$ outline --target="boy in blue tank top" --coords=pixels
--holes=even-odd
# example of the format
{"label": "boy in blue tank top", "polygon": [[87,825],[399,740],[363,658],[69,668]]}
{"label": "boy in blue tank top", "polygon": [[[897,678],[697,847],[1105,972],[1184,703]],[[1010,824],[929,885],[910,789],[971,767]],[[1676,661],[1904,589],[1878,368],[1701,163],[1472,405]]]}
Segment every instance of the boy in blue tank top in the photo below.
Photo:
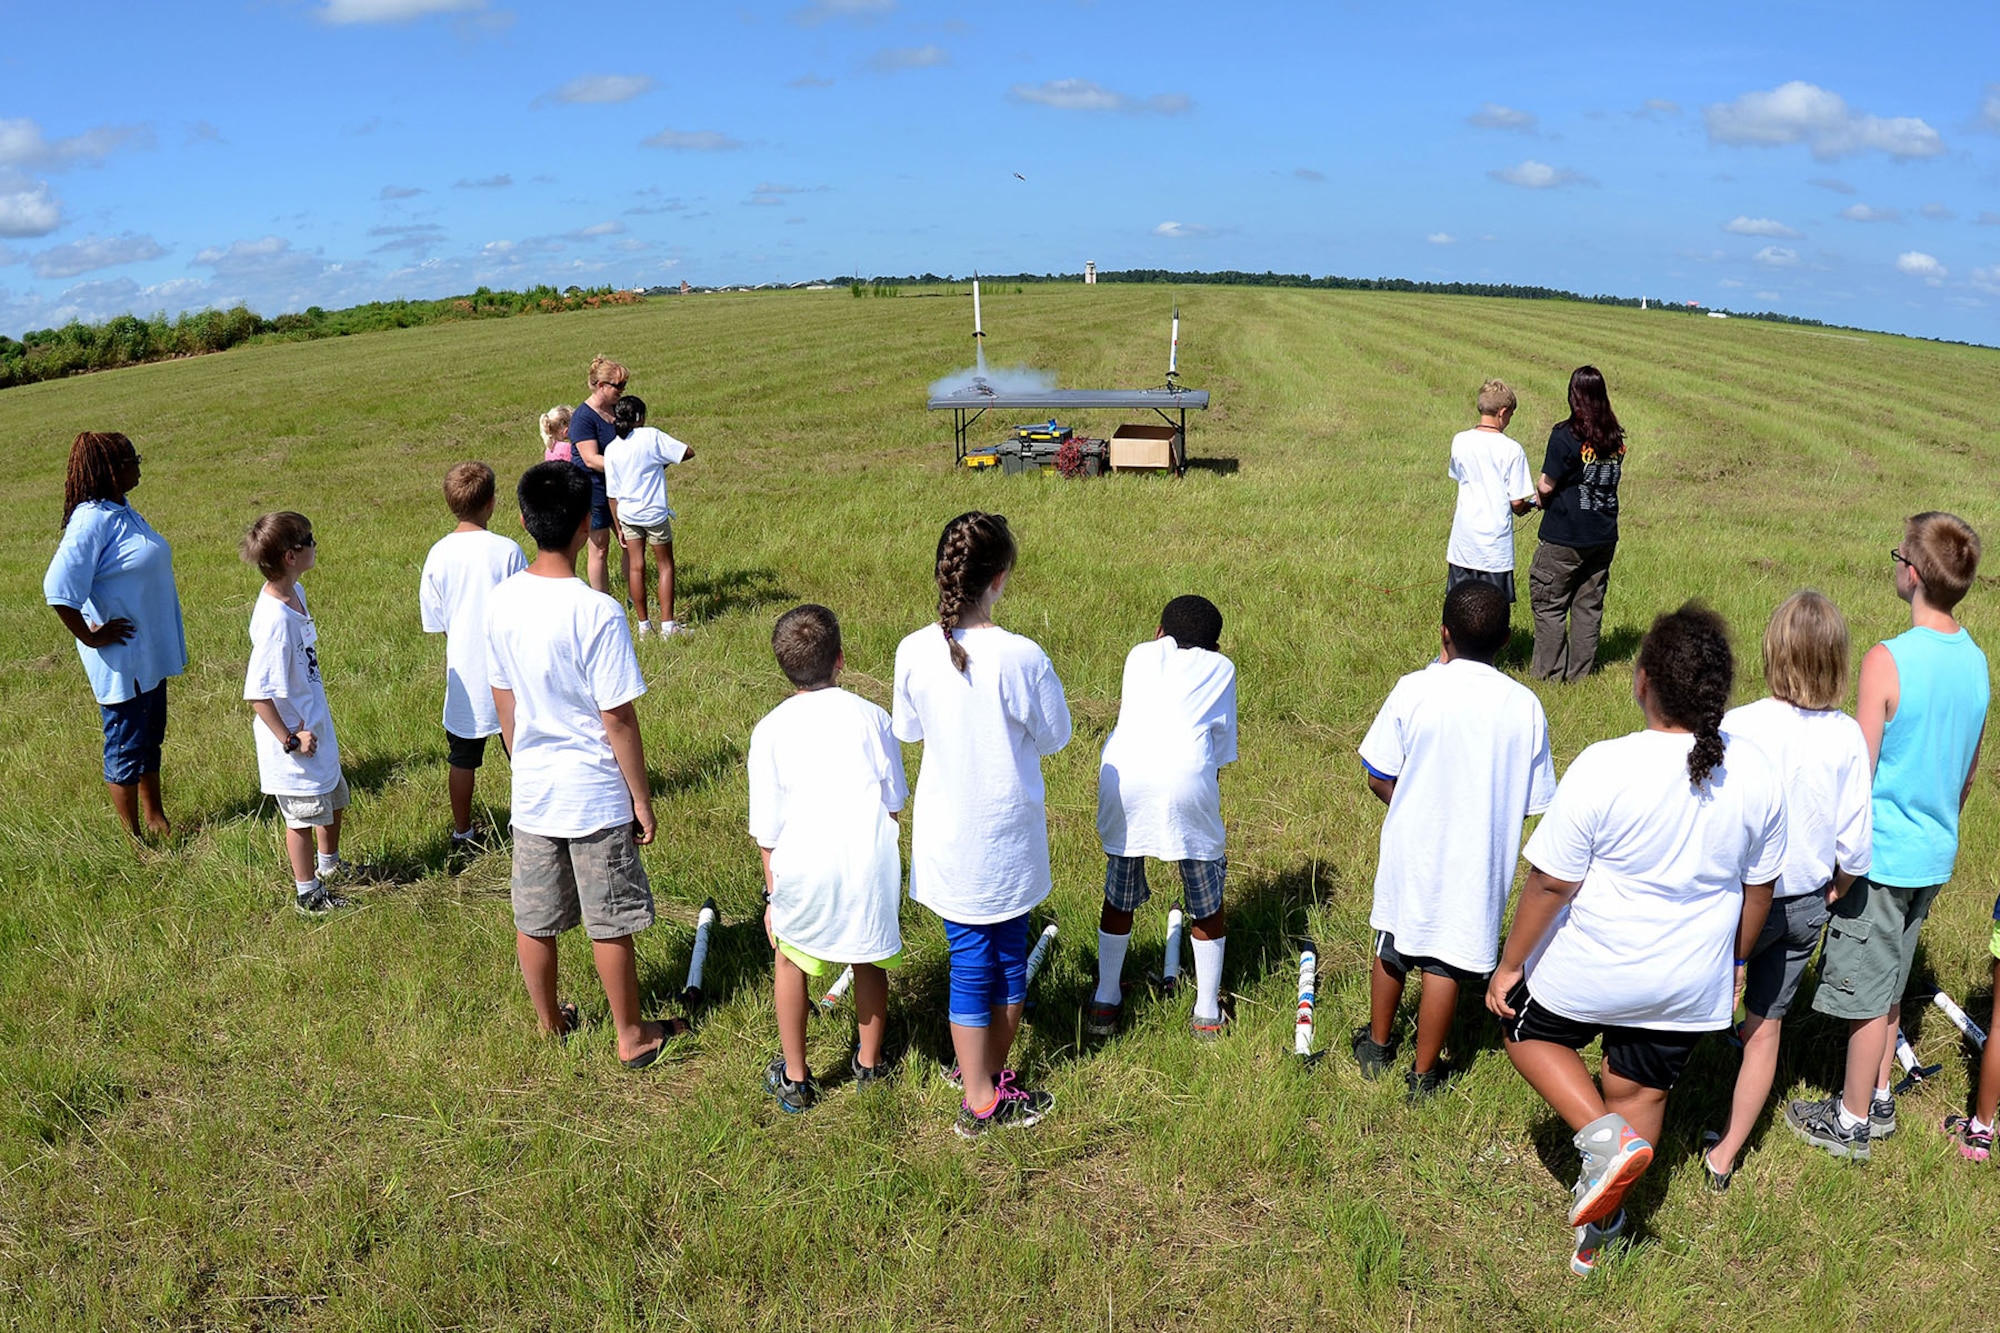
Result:
{"label": "boy in blue tank top", "polygon": [[1814,1009],[1849,1023],[1844,1087],[1823,1101],[1792,1101],[1785,1120],[1799,1137],[1840,1157],[1867,1160],[1870,1148],[1897,1128],[1889,1079],[1901,1004],[1920,928],[1935,898],[1955,868],[1960,810],[1969,794],[1983,736],[1990,689],[1986,657],[1951,613],[1974,581],[1980,554],[1979,535],[1957,515],[1931,511],[1908,519],[1903,541],[1890,551],[1897,594],[1911,607],[1912,629],[1869,650],[1862,662],[1856,713],[1874,765],[1872,867],[1832,909]]}

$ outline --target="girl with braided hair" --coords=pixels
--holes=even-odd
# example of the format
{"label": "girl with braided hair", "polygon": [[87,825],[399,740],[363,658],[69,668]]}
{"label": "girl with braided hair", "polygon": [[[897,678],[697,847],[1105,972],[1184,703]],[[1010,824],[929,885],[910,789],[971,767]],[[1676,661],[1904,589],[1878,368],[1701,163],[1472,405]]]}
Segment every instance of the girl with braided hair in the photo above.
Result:
{"label": "girl with braided hair", "polygon": [[[1727,1028],[1734,1013],[1736,968],[1759,939],[1787,848],[1783,781],[1778,767],[1753,744],[1729,744],[1721,727],[1733,679],[1733,658],[1721,617],[1693,603],[1657,618],[1640,649],[1632,687],[1645,729],[1586,748],[1571,765],[1524,854],[1531,867],[1486,1002],[1502,1022],[1508,1055],[1523,1076],[1570,1125],[1583,1162],[1568,1220],[1576,1232],[1572,1269],[1586,1275],[1625,1225],[1621,1199],[1652,1162],[1668,1095],[1703,1033]],[[1599,1079],[1594,1081],[1577,1051],[1601,1034],[1604,1054]]]}
{"label": "girl with braided hair", "polygon": [[973,511],[950,520],[939,539],[934,567],[939,593],[938,621],[907,636],[896,649],[892,722],[898,740],[925,743],[912,815],[911,897],[942,917],[951,953],[949,1023],[964,1095],[956,1131],[974,1139],[993,1126],[1031,1126],[1054,1105],[1048,1092],[1023,1087],[1007,1060],[1025,1007],[1028,913],[1052,891],[1041,758],[1059,751],[1071,737],[1071,721],[1061,684],[1041,647],[994,624],[993,615],[1015,564],[1016,546],[1004,516]]}
{"label": "girl with braided hair", "polygon": [[116,813],[130,835],[164,837],[171,831],[160,797],[161,749],[166,726],[166,679],[183,673],[189,658],[169,546],[127,502],[127,494],[139,484],[141,457],[125,434],[83,431],[75,438],[69,458],[62,515],[62,539],[44,578],[45,600],[74,639],[100,709],[104,732],[103,775]]}

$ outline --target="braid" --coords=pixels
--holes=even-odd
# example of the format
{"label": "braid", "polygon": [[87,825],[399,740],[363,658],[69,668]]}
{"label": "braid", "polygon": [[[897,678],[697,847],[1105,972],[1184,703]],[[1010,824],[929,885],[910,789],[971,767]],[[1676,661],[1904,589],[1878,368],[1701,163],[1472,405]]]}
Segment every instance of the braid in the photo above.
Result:
{"label": "braid", "polygon": [[1720,729],[1733,683],[1734,662],[1722,616],[1693,601],[1678,610],[1656,619],[1641,648],[1637,665],[1647,673],[1658,711],[1669,721],[1688,728],[1696,738],[1688,758],[1689,781],[1699,788],[1724,761],[1726,747]]}
{"label": "braid", "polygon": [[968,672],[969,658],[962,644],[953,636],[967,612],[985,594],[995,578],[1013,565],[1017,548],[1003,516],[970,510],[947,523],[940,537],[935,558],[935,575],[939,590],[938,623],[946,641],[953,667],[963,675]]}
{"label": "braid", "polygon": [[65,529],[75,509],[88,501],[119,501],[123,493],[118,484],[118,455],[120,450],[131,447],[129,439],[119,432],[81,432],[74,441],[68,462],[61,525]]}

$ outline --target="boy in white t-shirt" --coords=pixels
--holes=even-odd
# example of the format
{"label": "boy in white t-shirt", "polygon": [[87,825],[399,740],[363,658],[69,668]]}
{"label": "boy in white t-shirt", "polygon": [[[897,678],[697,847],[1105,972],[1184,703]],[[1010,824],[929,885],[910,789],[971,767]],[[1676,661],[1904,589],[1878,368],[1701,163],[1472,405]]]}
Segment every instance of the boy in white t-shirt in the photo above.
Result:
{"label": "boy in white t-shirt", "polygon": [[1119,719],[1101,754],[1097,827],[1108,862],[1100,917],[1097,988],[1083,1015],[1085,1031],[1100,1037],[1115,1031],[1122,1001],[1121,973],[1136,909],[1150,897],[1144,858],[1178,862],[1193,942],[1197,992],[1190,1030],[1200,1040],[1217,1038],[1226,1026],[1219,995],[1226,940],[1223,901],[1226,865],[1218,770],[1238,758],[1235,666],[1218,651],[1223,615],[1205,596],[1183,595],[1168,602],[1153,638],[1130,651],[1124,668]]}
{"label": "boy in white t-shirt", "polygon": [[243,696],[252,707],[261,789],[275,798],[286,826],[286,847],[295,882],[297,910],[315,916],[350,903],[326,887],[328,881],[353,870],[339,856],[342,817],[350,800],[320,670],[317,630],[298,579],[316,565],[316,540],[310,521],[300,514],[287,511],[264,514],[251,525],[240,546],[242,558],[258,567],[266,581],[255,602],[250,624],[251,651]]}
{"label": "boy in white t-shirt", "polygon": [[808,985],[823,984],[851,964],[858,1033],[850,1068],[859,1087],[888,1077],[882,1054],[886,1026],[887,970],[900,965],[902,949],[898,918],[901,867],[895,818],[908,796],[901,753],[885,710],[835,684],[844,665],[839,626],[832,611],[811,603],[781,615],[773,630],[773,653],[796,692],[756,724],[748,753],[750,832],[760,847],[769,902],[764,921],[775,952],[774,1001],[783,1050],[766,1068],[765,1086],[786,1113],[806,1110],[819,1096],[806,1061],[806,1028],[813,1004]]}
{"label": "boy in white t-shirt", "polygon": [[559,935],[580,923],[586,928],[615,1029],[618,1057],[628,1070],[653,1065],[669,1039],[687,1030],[685,1020],[644,1021],[632,938],[654,920],[654,903],[636,847],[653,841],[656,825],[634,700],[646,692],[624,616],[615,601],[575,577],[575,560],[589,539],[593,489],[585,472],[563,462],[544,462],[526,470],[517,488],[522,522],[539,549],[527,568],[491,591],[487,627],[487,672],[513,771],[511,818],[514,837],[511,889],[518,961],[542,1031],[563,1038],[578,1025],[576,1005],[558,1000]]}
{"label": "boy in white t-shirt", "polygon": [[1454,1071],[1441,1060],[1463,983],[1482,983],[1496,966],[1502,916],[1511,889],[1525,818],[1545,810],[1557,789],[1546,719],[1537,695],[1491,665],[1509,635],[1508,607],[1501,590],[1485,582],[1464,582],[1444,597],[1440,659],[1398,681],[1359,748],[1370,789],[1386,806],[1370,922],[1375,934],[1370,1023],[1354,1033],[1352,1052],[1365,1077],[1377,1078],[1394,1060],[1393,1023],[1411,970],[1424,974],[1417,1025],[1415,1061],[1406,1081],[1413,1100],[1440,1090]]}
{"label": "boy in white t-shirt", "polygon": [[648,618],[645,554],[648,545],[655,549],[658,568],[659,633],[663,638],[687,631],[674,619],[676,564],[665,468],[694,458],[693,448],[659,430],[645,426],[646,405],[639,397],[627,394],[614,406],[614,422],[620,440],[605,452],[605,487],[624,550],[628,589],[637,618],[636,634],[643,639],[654,632]]}
{"label": "boy in white t-shirt", "polygon": [[[1753,744],[1730,742],[1720,730],[1733,680],[1733,659],[1722,617],[1693,603],[1655,619],[1636,658],[1633,689],[1646,729],[1587,747],[1565,772],[1553,801],[1523,852],[1531,867],[1487,994],[1488,1008],[1501,1019],[1508,1056],[1524,1078],[1570,1126],[1582,1163],[1567,1220],[1575,1230],[1572,1271],[1587,1275],[1624,1228],[1623,1198],[1654,1160],[1669,1093],[1704,1033],[1727,1029],[1735,1005],[1733,958],[1744,958],[1762,931],[1787,844],[1783,781],[1775,765]],[[1595,1082],[1578,1052],[1601,1036],[1604,1056]]]}
{"label": "boy in white t-shirt", "polygon": [[1479,425],[1454,436],[1447,474],[1459,485],[1447,556],[1447,592],[1467,580],[1487,582],[1501,589],[1509,606],[1516,602],[1513,518],[1534,507],[1535,486],[1524,449],[1505,433],[1516,409],[1516,393],[1502,381],[1496,379],[1485,382],[1478,396]]}
{"label": "boy in white t-shirt", "polygon": [[458,521],[453,531],[435,543],[426,557],[420,580],[420,610],[424,632],[446,634],[446,692],[443,714],[449,769],[448,788],[453,824],[451,852],[462,853],[473,845],[472,806],[476,772],[482,765],[487,739],[501,731],[486,670],[485,632],[488,595],[493,588],[527,565],[519,544],[487,530],[496,502],[494,472],[482,462],[461,462],[448,471],[443,487],[447,504]]}

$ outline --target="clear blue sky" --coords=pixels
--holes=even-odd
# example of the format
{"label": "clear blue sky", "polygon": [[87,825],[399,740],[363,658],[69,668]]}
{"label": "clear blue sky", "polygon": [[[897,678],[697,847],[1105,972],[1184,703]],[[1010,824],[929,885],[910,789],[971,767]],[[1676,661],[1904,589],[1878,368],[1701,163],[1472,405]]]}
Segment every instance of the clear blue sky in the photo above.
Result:
{"label": "clear blue sky", "polygon": [[250,0],[234,3],[17,4],[0,47],[0,333],[113,314],[245,302],[262,313],[499,286],[757,282],[851,273],[1231,268],[1532,284],[1762,309],[1903,332],[2000,343],[2000,6],[1750,2],[1682,5],[1244,4],[796,0],[780,4],[511,3],[507,0]]}

